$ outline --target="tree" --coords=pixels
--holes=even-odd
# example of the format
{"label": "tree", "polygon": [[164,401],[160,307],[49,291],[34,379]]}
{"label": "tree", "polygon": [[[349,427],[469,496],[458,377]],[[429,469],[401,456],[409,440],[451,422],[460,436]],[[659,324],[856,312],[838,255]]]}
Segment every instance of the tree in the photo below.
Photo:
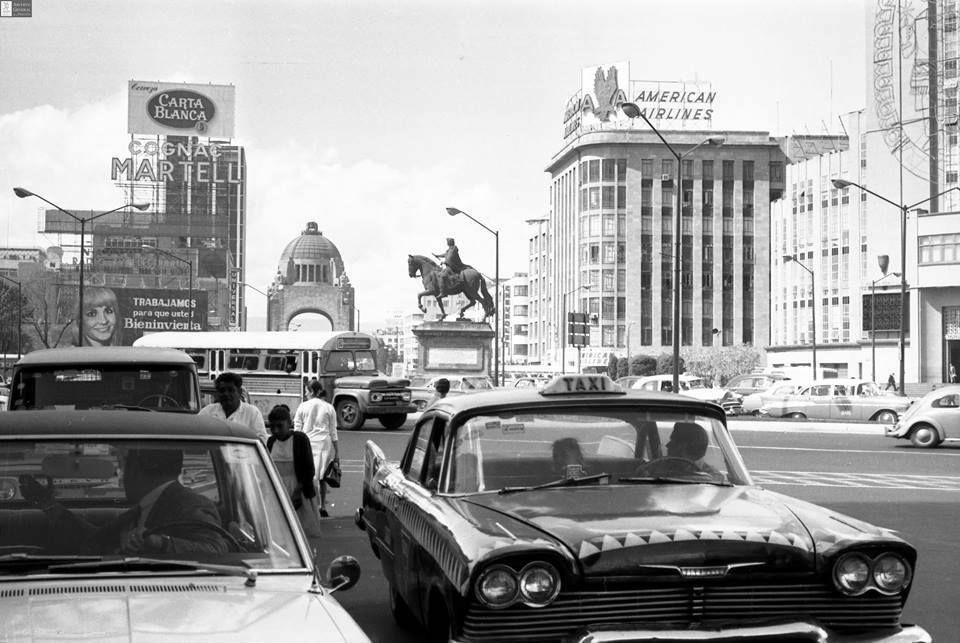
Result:
{"label": "tree", "polygon": [[25,345],[24,352],[40,348],[50,348],[73,343],[75,339],[72,332],[76,313],[78,289],[76,285],[59,282],[61,275],[55,272],[39,271],[23,277],[21,281],[24,298],[24,323],[29,326],[31,332],[25,333]]}
{"label": "tree", "polygon": [[25,308],[25,301],[17,302],[18,287],[5,280],[0,280],[0,353],[13,354],[17,353],[21,345],[20,338],[23,332],[20,316],[22,308]]}
{"label": "tree", "polygon": [[682,354],[689,371],[721,387],[733,377],[755,370],[763,361],[763,355],[761,350],[751,345],[742,344],[733,346],[711,347],[689,347],[684,349]]}
{"label": "tree", "polygon": [[606,371],[609,376],[613,378],[618,378],[619,366],[619,362],[620,360],[617,355],[611,352],[608,358],[607,371]]}
{"label": "tree", "polygon": [[648,355],[635,355],[631,357],[629,368],[629,375],[646,376],[657,373],[657,359]]}
{"label": "tree", "polygon": [[[663,353],[657,358],[656,374],[673,374],[673,366],[674,362],[672,353]],[[681,355],[679,366],[679,373],[685,373],[685,364],[682,356]]]}

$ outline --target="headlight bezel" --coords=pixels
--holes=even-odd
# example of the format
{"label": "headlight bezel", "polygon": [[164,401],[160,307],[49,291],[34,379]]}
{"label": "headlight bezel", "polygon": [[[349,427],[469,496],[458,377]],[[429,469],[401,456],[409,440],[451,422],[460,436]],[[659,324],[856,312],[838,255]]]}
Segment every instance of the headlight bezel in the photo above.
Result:
{"label": "headlight bezel", "polygon": [[377,403],[382,401],[383,399],[383,393],[377,392],[373,392],[375,393],[371,393],[370,398],[371,402]]}
{"label": "headlight bezel", "polygon": [[[544,561],[536,561],[526,564],[518,575],[518,583],[517,581],[519,595],[525,605],[536,608],[546,606],[553,602],[560,593],[562,581],[559,572],[554,565]],[[552,581],[553,587],[548,598],[541,600],[536,600],[529,595],[524,586],[524,579],[536,571],[545,571]]]}
{"label": "headlight bezel", "polygon": [[[504,609],[514,604],[519,596],[519,580],[517,576],[517,572],[512,568],[505,564],[495,564],[487,568],[477,579],[475,586],[475,594],[482,604],[492,609]],[[491,577],[495,573],[502,573],[512,580],[513,584],[513,591],[509,599],[503,602],[497,602],[490,599],[484,592],[484,585],[486,580]]]}
{"label": "headlight bezel", "polygon": [[[912,565],[903,553],[893,550],[885,550],[874,554],[864,551],[856,550],[846,552],[835,559],[831,572],[831,577],[835,588],[841,593],[847,596],[860,596],[872,590],[884,595],[893,596],[900,594],[908,589],[912,583],[913,575]],[[840,579],[841,565],[853,560],[859,560],[865,570],[865,576],[862,584],[855,586],[845,586]],[[901,565],[903,569],[902,579],[895,585],[886,585],[877,578],[882,571],[879,567],[885,560],[893,559]]]}
{"label": "headlight bezel", "polygon": [[[477,576],[474,582],[474,595],[481,604],[490,609],[503,609],[520,604],[533,608],[540,608],[548,606],[559,596],[562,585],[562,574],[554,562],[543,559],[530,560],[527,562],[517,561],[492,563]],[[513,590],[508,600],[499,601],[493,600],[484,590],[485,585],[495,574],[507,574],[512,582]],[[541,597],[532,595],[529,591],[524,589],[524,579],[529,580],[529,575],[544,571],[552,580],[553,585],[549,594]]]}

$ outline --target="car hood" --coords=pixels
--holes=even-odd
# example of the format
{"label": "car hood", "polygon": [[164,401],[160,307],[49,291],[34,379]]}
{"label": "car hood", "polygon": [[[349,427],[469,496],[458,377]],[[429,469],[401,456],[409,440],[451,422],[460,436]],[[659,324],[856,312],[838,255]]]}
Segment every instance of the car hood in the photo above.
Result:
{"label": "car hood", "polygon": [[[498,495],[470,496],[466,501],[536,529],[561,543],[582,565],[586,575],[607,574],[648,565],[710,566],[743,563],[784,571],[807,571],[818,568],[823,556],[851,542],[887,538],[902,542],[889,531],[754,486],[658,485],[591,486],[541,490]],[[493,516],[487,526],[490,534],[500,534],[501,546],[507,546],[498,528],[513,532],[501,516]]]}
{"label": "car hood", "polygon": [[336,378],[336,388],[364,388],[375,389],[398,388],[408,388],[410,383],[409,379],[403,378],[379,376],[348,376]]}
{"label": "car hood", "polygon": [[207,642],[316,641],[321,632],[324,641],[367,641],[361,630],[337,602],[328,596],[308,593],[310,579],[300,576],[297,581],[273,581],[260,577],[255,588],[245,588],[243,580],[198,577],[172,579],[143,578],[126,581],[113,578],[102,581],[63,579],[4,584],[0,600],[0,620],[4,639],[21,642],[84,641],[108,642],[201,640]]}

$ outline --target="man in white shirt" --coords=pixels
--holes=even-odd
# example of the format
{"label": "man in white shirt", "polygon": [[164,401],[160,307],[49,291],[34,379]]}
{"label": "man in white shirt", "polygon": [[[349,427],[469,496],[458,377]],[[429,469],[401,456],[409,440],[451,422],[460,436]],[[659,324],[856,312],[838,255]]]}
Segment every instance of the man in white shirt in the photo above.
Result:
{"label": "man in white shirt", "polygon": [[294,419],[294,429],[305,433],[311,441],[320,498],[320,517],[330,516],[326,510],[326,496],[327,486],[324,480],[324,475],[331,461],[339,461],[336,411],[332,405],[326,401],[326,393],[321,382],[315,379],[309,383],[311,397],[298,406]]}
{"label": "man in white shirt", "polygon": [[201,409],[199,414],[209,416],[248,427],[256,433],[265,444],[269,436],[262,414],[256,406],[242,401],[241,396],[242,378],[239,374],[230,372],[223,372],[216,378],[215,383],[218,402],[211,403]]}

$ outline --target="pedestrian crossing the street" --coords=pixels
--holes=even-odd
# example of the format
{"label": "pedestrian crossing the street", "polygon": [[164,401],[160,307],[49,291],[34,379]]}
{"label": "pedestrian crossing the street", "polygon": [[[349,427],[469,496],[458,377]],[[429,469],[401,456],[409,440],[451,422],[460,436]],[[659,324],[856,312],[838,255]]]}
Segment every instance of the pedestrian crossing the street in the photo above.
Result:
{"label": "pedestrian crossing the street", "polygon": [[754,471],[750,472],[755,484],[763,486],[773,485],[860,488],[914,490],[937,490],[960,491],[960,476],[862,473],[793,471]]}

